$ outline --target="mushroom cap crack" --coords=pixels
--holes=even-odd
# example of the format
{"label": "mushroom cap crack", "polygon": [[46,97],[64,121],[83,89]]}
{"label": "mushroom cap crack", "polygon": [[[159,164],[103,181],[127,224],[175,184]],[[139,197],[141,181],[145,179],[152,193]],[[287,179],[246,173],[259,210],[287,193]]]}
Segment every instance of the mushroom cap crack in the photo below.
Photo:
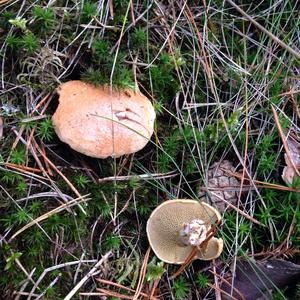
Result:
{"label": "mushroom cap crack", "polygon": [[150,136],[151,134],[151,133],[149,129],[142,123],[141,119],[142,119],[140,115],[126,108],[125,111],[113,111],[114,116],[117,118],[117,121],[121,122],[126,120],[134,123],[139,126],[143,127],[143,129],[147,131]]}

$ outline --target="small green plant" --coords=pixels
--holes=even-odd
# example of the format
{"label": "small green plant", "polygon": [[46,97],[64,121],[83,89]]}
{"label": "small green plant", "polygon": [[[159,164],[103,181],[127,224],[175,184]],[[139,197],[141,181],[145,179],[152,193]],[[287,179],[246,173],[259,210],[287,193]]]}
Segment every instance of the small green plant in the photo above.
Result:
{"label": "small green plant", "polygon": [[109,49],[107,41],[106,41],[102,39],[96,39],[93,43],[93,49],[95,58],[100,62],[107,62],[110,56],[109,55]]}
{"label": "small green plant", "polygon": [[103,203],[100,208],[100,213],[101,217],[105,220],[109,219],[111,216],[112,211],[112,207],[111,205],[107,203]]}
{"label": "small green plant", "polygon": [[173,288],[175,293],[175,298],[178,299],[183,299],[188,296],[189,292],[190,286],[186,280],[186,279],[181,276],[181,277],[177,278],[179,279],[174,280],[173,284]]}
{"label": "small green plant", "polygon": [[23,178],[21,178],[23,179],[19,181],[16,187],[16,191],[17,191],[21,194],[25,193],[27,190],[27,184]]}
{"label": "small green plant", "polygon": [[31,220],[31,216],[30,213],[29,213],[24,209],[18,209],[16,213],[15,214],[15,218],[17,223],[20,225],[24,224],[30,221]]}
{"label": "small green plant", "polygon": [[17,210],[9,213],[3,218],[1,220],[7,228],[17,224],[18,225],[22,225],[30,221],[31,219],[31,214],[27,211],[24,209],[18,208]]}
{"label": "small green plant", "polygon": [[25,32],[28,32],[27,25],[28,20],[27,20],[24,18],[18,17],[14,19],[10,19],[9,22],[10,23],[20,29]]}
{"label": "small green plant", "polygon": [[210,281],[208,277],[205,275],[201,273],[199,273],[197,277],[196,282],[198,286],[200,289],[204,289],[207,288]]}
{"label": "small green plant", "polygon": [[28,208],[30,212],[33,216],[37,216],[41,214],[42,208],[42,203],[39,201],[32,201],[28,207]]}
{"label": "small green plant", "polygon": [[176,48],[174,52],[173,59],[173,60],[175,63],[175,64],[178,68],[185,65],[186,63],[186,62],[179,48]]}
{"label": "small green plant", "polygon": [[138,49],[143,49],[145,46],[147,42],[147,34],[144,28],[138,27],[140,28],[135,28],[135,29],[132,36],[133,40],[133,45]]}
{"label": "small green plant", "polygon": [[270,135],[266,135],[261,139],[256,148],[257,148],[257,151],[259,154],[264,153],[271,150],[273,147],[277,145],[275,139],[275,135],[273,134],[268,134]]}
{"label": "small green plant", "polygon": [[47,31],[53,26],[55,19],[54,13],[52,8],[45,8],[40,6],[36,6],[34,10],[35,21],[35,25],[39,27],[39,29],[46,32]]}
{"label": "small green plant", "polygon": [[88,68],[82,75],[82,80],[92,84],[96,86],[106,84],[104,83],[108,83],[109,80],[103,76],[103,73],[98,69]]}
{"label": "small green plant", "polygon": [[150,208],[148,203],[140,203],[137,208],[138,209],[138,213],[142,216],[149,216],[152,210],[150,209],[152,208]]}
{"label": "small green plant", "polygon": [[150,70],[150,73],[152,81],[153,88],[156,98],[161,99],[165,105],[170,98],[173,98],[176,93],[179,89],[179,86],[178,79],[175,74],[174,68],[174,64],[173,64],[168,61],[167,62],[163,62],[158,65],[153,65]]}
{"label": "small green plant", "polygon": [[44,227],[52,233],[56,233],[59,232],[60,228],[61,228],[65,225],[64,224],[63,220],[64,221],[63,217],[58,214],[53,214],[55,215],[50,216],[45,223]]}
{"label": "small green plant", "polygon": [[6,260],[6,264],[4,269],[5,271],[10,270],[13,266],[14,263],[16,259],[20,258],[22,254],[21,252],[13,252],[10,257],[9,256]]}
{"label": "small green plant", "polygon": [[[8,23],[10,24],[9,20],[14,19],[14,15],[15,16],[13,11],[7,10],[5,11],[3,11],[2,14],[3,20],[1,21],[5,21],[3,23]],[[3,26],[5,24],[1,25]]]}
{"label": "small green plant", "polygon": [[179,150],[180,152],[180,146],[179,148],[180,143],[181,135],[179,131],[174,131],[170,136],[166,138],[163,144],[163,152],[159,153],[158,160],[157,164],[161,172],[167,172],[171,170],[172,164],[172,158],[175,158],[178,152]]}
{"label": "small green plant", "polygon": [[149,281],[154,281],[161,278],[162,276],[166,271],[167,270],[163,267],[165,263],[161,262],[156,262],[156,258],[154,257],[150,263],[148,264],[146,276],[146,280]]}
{"label": "small green plant", "polygon": [[265,225],[268,225],[268,221],[269,221],[273,214],[272,211],[273,211],[273,207],[264,207],[260,206],[259,208],[259,212],[257,213],[257,217],[258,217],[260,222]]}
{"label": "small green plant", "polygon": [[10,159],[12,163],[20,165],[24,164],[26,160],[26,153],[24,148],[19,147],[19,148],[14,149],[11,154],[11,159]]}
{"label": "small green plant", "polygon": [[163,104],[159,101],[155,101],[154,105],[153,103],[154,109],[157,115],[162,115],[163,111]]}
{"label": "small green plant", "polygon": [[37,251],[38,252],[42,250],[43,248],[46,249],[45,246],[47,241],[47,237],[46,237],[44,232],[43,232],[37,227],[34,228],[31,229],[33,230],[28,231],[26,235],[26,241],[28,245],[28,249],[34,248],[33,249],[31,253],[33,255],[35,255]]}
{"label": "small green plant", "polygon": [[[206,130],[206,135],[208,136],[209,140],[213,140],[215,142],[220,142],[221,138],[227,137],[226,130],[224,123],[222,119],[219,119],[216,123],[210,124],[207,125]],[[228,130],[232,133],[236,132],[240,125],[239,119],[241,115],[242,111],[242,109],[237,109],[230,114],[226,121]]]}
{"label": "small green plant", "polygon": [[189,158],[191,159],[188,159],[185,161],[184,168],[186,174],[191,174],[197,170],[197,164],[196,166],[195,161],[193,158]]}
{"label": "small green plant", "polygon": [[1,221],[6,228],[9,228],[16,224],[16,218],[14,214],[10,213],[5,216],[6,217],[1,218]]}
{"label": "small green plant", "polygon": [[48,300],[52,299],[55,300],[53,299],[57,299],[57,289],[56,289],[53,287],[47,287],[46,293],[45,296],[46,294],[46,299],[50,299]]}
{"label": "small green plant", "polygon": [[300,189],[300,176],[295,175],[293,179],[292,187],[296,189]]}
{"label": "small green plant", "polygon": [[283,292],[284,294],[284,291],[282,291],[278,289],[279,290],[274,291],[272,294],[273,298],[271,299],[276,300],[284,300],[288,299],[284,296]]}
{"label": "small green plant", "polygon": [[38,45],[39,47],[39,42],[35,35],[33,33],[29,32],[30,33],[25,34],[22,40],[22,45],[24,49],[24,50],[28,52],[28,54],[33,54],[36,49],[37,51]]}
{"label": "small green plant", "polygon": [[131,71],[125,67],[122,67],[117,69],[113,75],[113,84],[118,87],[120,88],[129,89],[134,89],[135,85],[134,84],[132,71]]}
{"label": "small green plant", "polygon": [[7,45],[10,49],[14,50],[18,50],[20,48],[22,41],[20,38],[13,34],[12,34],[8,36],[6,40]]}
{"label": "small green plant", "polygon": [[3,175],[2,176],[1,181],[6,184],[11,185],[15,183],[16,181],[21,180],[22,180],[22,178],[19,174],[15,174],[15,173],[9,171],[5,171]]}
{"label": "small green plant", "polygon": [[90,1],[85,1],[83,6],[82,15],[83,21],[86,22],[90,21],[91,18],[97,15],[97,7],[96,3],[94,3]]}
{"label": "small green plant", "polygon": [[140,187],[141,185],[141,184],[138,177],[134,177],[130,179],[127,184],[128,186],[128,188],[132,189],[136,189]]}
{"label": "small green plant", "polygon": [[120,248],[121,242],[120,237],[117,235],[112,233],[107,236],[104,243],[106,249],[109,250],[118,250]]}
{"label": "small green plant", "polygon": [[250,231],[250,224],[249,222],[244,220],[240,225],[239,223],[238,231],[240,238],[243,239]]}
{"label": "small green plant", "polygon": [[75,185],[82,189],[85,189],[90,181],[87,176],[86,176],[82,174],[76,174],[74,177],[74,179]]}
{"label": "small green plant", "polygon": [[162,52],[160,56],[160,61],[162,65],[166,66],[173,67],[172,58],[172,57],[169,53],[165,52]]}
{"label": "small green plant", "polygon": [[259,163],[257,168],[258,170],[258,174],[261,175],[267,175],[276,168],[276,153],[262,153],[260,157]]}
{"label": "small green plant", "polygon": [[48,118],[42,120],[37,127],[37,132],[40,138],[44,141],[48,142],[52,140],[55,134],[52,121],[51,118],[48,117]]}

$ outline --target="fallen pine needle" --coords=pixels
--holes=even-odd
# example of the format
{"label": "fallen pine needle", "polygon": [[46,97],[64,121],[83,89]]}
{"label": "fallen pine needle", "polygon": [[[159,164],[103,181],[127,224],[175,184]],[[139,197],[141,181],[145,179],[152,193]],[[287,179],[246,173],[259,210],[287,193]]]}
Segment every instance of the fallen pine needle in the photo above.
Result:
{"label": "fallen pine needle", "polygon": [[261,226],[265,226],[264,227],[266,226],[260,222],[240,209],[235,206],[231,203],[218,195],[216,193],[212,192],[211,193],[211,194],[224,202],[229,206],[235,210],[240,214],[250,221],[257,224]]}

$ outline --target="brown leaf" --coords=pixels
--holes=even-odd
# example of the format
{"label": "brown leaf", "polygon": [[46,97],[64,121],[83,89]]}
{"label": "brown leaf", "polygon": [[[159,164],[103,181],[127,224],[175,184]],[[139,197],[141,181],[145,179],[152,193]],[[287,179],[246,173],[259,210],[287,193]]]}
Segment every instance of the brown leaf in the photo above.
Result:
{"label": "brown leaf", "polygon": [[295,167],[300,170],[300,142],[299,137],[298,137],[294,134],[290,134],[287,139],[286,142],[289,149],[289,156],[286,154],[284,155],[287,166],[284,169],[282,175],[283,180],[288,184],[292,184],[296,173]]}
{"label": "brown leaf", "polygon": [[[237,261],[235,276],[233,281],[231,274],[229,279],[225,277],[226,281],[221,285],[221,289],[225,292],[231,294],[232,284],[234,284],[233,295],[236,299],[242,300],[241,294],[247,300],[251,300],[264,299],[262,300],[272,299],[270,295],[271,291],[277,288],[282,288],[297,282],[297,279],[300,279],[300,266],[290,262],[278,259],[270,259],[265,261],[241,260]],[[232,299],[226,297],[223,299]]]}

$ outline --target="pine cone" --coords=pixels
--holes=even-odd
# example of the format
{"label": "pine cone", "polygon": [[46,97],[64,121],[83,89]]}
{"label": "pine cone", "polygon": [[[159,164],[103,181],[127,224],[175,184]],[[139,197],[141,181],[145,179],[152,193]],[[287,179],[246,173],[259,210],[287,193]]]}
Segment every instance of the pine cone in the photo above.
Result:
{"label": "pine cone", "polygon": [[224,212],[226,208],[228,211],[232,208],[223,201],[209,192],[212,192],[236,206],[238,199],[238,193],[240,186],[239,181],[234,177],[229,175],[226,171],[231,172],[235,172],[235,169],[231,162],[227,160],[223,160],[225,161],[215,163],[209,168],[207,178],[207,192],[200,191],[199,197],[203,197],[200,199],[207,202],[218,209],[220,212]]}

